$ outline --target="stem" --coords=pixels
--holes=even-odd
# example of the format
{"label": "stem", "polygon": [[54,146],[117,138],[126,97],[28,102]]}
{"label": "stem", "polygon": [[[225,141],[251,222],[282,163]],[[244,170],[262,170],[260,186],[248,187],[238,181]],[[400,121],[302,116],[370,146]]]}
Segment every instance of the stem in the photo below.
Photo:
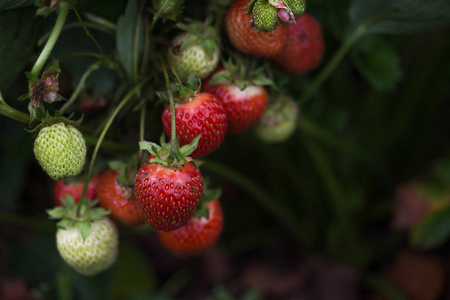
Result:
{"label": "stem", "polygon": [[59,61],[63,61],[69,59],[83,56],[92,57],[99,59],[99,60],[102,59],[102,56],[99,54],[92,52],[84,51],[86,52],[79,52],[66,55],[59,58]]}
{"label": "stem", "polygon": [[169,75],[168,77],[167,68],[165,62],[162,56],[160,56],[160,58],[163,68],[163,70],[165,78],[165,82],[169,97],[170,104],[171,118],[171,146],[175,148],[176,140],[176,123],[175,106],[172,91],[170,84]]}
{"label": "stem", "polygon": [[62,116],[64,112],[70,105],[72,105],[84,87],[87,78],[91,73],[99,68],[103,61],[99,61],[95,63],[91,65],[90,65],[81,78],[75,90],[71,96],[69,100],[67,100],[65,104],[61,107],[60,112]]}
{"label": "stem", "polygon": [[100,146],[105,138],[106,134],[115,118],[120,111],[135,94],[139,92],[142,87],[149,81],[150,77],[148,76],[142,79],[122,100],[113,112],[109,118],[102,131],[99,137],[96,145],[93,152],[87,174],[84,187],[79,201],[77,205],[77,211],[76,213],[78,217],[80,217],[80,213],[84,200],[84,196],[87,190],[88,185],[91,177],[94,165]]}
{"label": "stem", "polygon": [[[120,143],[113,141],[107,140],[103,140],[101,147],[104,148],[114,150],[122,151],[133,152],[137,150],[137,147]],[[98,142],[98,138],[86,135],[83,135],[84,138],[87,144],[95,146]]]}
{"label": "stem", "polygon": [[[138,73],[139,53],[139,48],[140,30],[142,19],[142,15],[139,11],[138,16],[138,18],[136,22],[134,39],[133,60],[133,82],[136,82],[138,79]],[[144,0],[141,4],[141,9],[142,11],[142,6],[143,4],[144,6],[145,2]]]}
{"label": "stem", "polygon": [[0,90],[0,114],[22,123],[28,124],[30,123],[30,119],[29,115],[15,109],[8,105],[5,101],[1,92]]}
{"label": "stem", "polygon": [[296,238],[301,245],[303,237],[299,229],[301,225],[291,211],[281,205],[279,201],[269,195],[270,194],[250,178],[224,165],[209,161],[201,167],[205,168],[229,180],[244,189],[249,194],[263,207],[270,213],[274,215],[282,225],[284,225]]}
{"label": "stem", "polygon": [[93,36],[87,28],[84,23],[80,16],[78,11],[75,5],[72,5],[72,9],[73,9],[79,21],[87,36],[91,38],[91,39],[94,43],[98,49],[101,55],[104,56],[104,52],[101,46],[98,42]]}
{"label": "stem", "polygon": [[[146,110],[146,106],[147,102],[145,98],[141,108],[140,121],[140,141],[142,141],[144,140],[145,132],[145,124]],[[138,166],[140,166],[142,161],[142,157],[143,149],[140,148],[139,150],[138,161]]]}
{"label": "stem", "polygon": [[366,29],[366,24],[361,24],[347,37],[345,41],[339,49],[328,63],[322,70],[308,87],[302,96],[299,102],[301,106],[302,105],[306,104],[309,99],[315,94],[318,89],[323,83],[331,74],[339,64],[343,58],[361,36],[365,33]]}
{"label": "stem", "polygon": [[169,2],[171,0],[166,0],[155,15],[154,16],[152,20],[148,34],[150,35],[152,33],[154,26],[155,26],[158,19],[160,15],[166,6]]}
{"label": "stem", "polygon": [[57,19],[54,27],[50,35],[48,40],[41,53],[34,65],[31,71],[32,75],[38,76],[48,58],[54,47],[58,39],[67,17],[70,6],[69,2],[62,1],[59,5],[59,11]]}

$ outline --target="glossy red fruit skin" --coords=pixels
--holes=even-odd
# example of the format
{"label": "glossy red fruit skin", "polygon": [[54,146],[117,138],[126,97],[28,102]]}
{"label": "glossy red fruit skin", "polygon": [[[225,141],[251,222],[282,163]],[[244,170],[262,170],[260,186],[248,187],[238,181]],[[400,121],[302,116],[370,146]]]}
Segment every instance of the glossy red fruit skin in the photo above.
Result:
{"label": "glossy red fruit skin", "polygon": [[[57,180],[54,186],[53,192],[54,200],[57,205],[62,206],[61,199],[68,195],[72,196],[76,203],[78,203],[84,187],[84,181],[71,182],[66,184],[63,180]],[[95,175],[90,179],[87,190],[85,194],[85,198],[92,200],[96,198],[96,191],[99,181],[100,175]]]}
{"label": "glossy red fruit skin", "polygon": [[272,62],[278,67],[286,73],[290,75],[298,75],[306,73],[312,70],[318,66],[322,59],[324,51],[324,43],[322,31],[320,25],[315,18],[306,13],[296,20],[296,23],[291,23],[287,24],[289,40],[283,50],[277,55],[271,58]]}
{"label": "glossy red fruit skin", "polygon": [[275,29],[269,32],[255,30],[250,27],[251,15],[246,15],[247,9],[244,8],[249,2],[249,0],[238,0],[231,5],[227,12],[225,19],[225,27],[227,35],[234,47],[241,52],[252,56],[261,57],[271,57],[278,54],[286,44],[288,39],[287,34],[287,28],[282,25],[277,26]]}
{"label": "glossy red fruit skin", "polygon": [[191,161],[181,166],[167,166],[157,163],[145,163],[138,172],[135,178],[135,186],[134,191],[142,214],[146,223],[158,230],[167,231],[172,231],[186,224],[192,216],[196,206],[197,206],[202,195],[203,187],[203,180],[199,170]]}
{"label": "glossy red fruit skin", "polygon": [[157,231],[158,237],[163,246],[176,256],[185,256],[198,255],[214,244],[218,240],[223,228],[223,215],[221,206],[218,199],[215,199],[207,204],[209,211],[209,219],[204,218],[192,217],[186,225],[170,232]]}
{"label": "glossy red fruit skin", "polygon": [[[117,181],[118,172],[112,169],[110,169],[101,176],[97,191],[97,197],[101,206],[111,212],[110,217],[116,221],[129,226],[136,226],[144,223],[144,219],[140,211],[138,203],[133,193],[133,189],[132,188],[120,185]],[[128,196],[127,193],[131,193]]]}
{"label": "glossy red fruit skin", "polygon": [[209,78],[204,83],[204,91],[212,93],[222,102],[226,112],[228,121],[226,134],[231,135],[240,133],[256,124],[263,115],[267,105],[268,97],[267,90],[262,86],[250,85],[241,91],[236,84],[229,84],[209,85]]}
{"label": "glossy red fruit skin", "polygon": [[[196,149],[191,155],[193,157],[198,157],[206,155],[216,150],[223,141],[225,135],[227,123],[226,112],[221,102],[213,95],[209,93],[199,93],[187,102],[182,104],[177,104],[175,108],[176,122],[176,129],[179,142],[181,146],[188,144],[196,137],[201,134],[203,134]],[[171,117],[170,106],[163,113],[161,117],[166,134],[171,137]]]}

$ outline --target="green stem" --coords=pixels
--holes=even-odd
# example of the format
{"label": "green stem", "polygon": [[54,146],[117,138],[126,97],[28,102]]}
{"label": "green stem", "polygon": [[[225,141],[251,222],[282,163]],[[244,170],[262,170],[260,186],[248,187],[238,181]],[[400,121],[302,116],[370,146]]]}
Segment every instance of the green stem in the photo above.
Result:
{"label": "green stem", "polygon": [[84,15],[85,17],[102,30],[111,34],[114,35],[117,29],[117,25],[115,23],[108,20],[97,15],[85,12]]}
{"label": "green stem", "polygon": [[202,167],[223,177],[229,180],[242,188],[258,202],[263,207],[270,213],[274,215],[282,225],[284,225],[295,237],[301,245],[303,237],[299,229],[301,225],[290,211],[283,206],[265,190],[250,178],[222,164],[209,161],[205,164]]}
{"label": "green stem", "polygon": [[92,52],[84,51],[86,52],[81,52],[73,53],[68,55],[62,56],[59,59],[59,61],[63,61],[69,59],[84,56],[91,57],[99,59],[99,60],[102,59],[102,56],[99,54]]}
{"label": "green stem", "polygon": [[[143,103],[141,108],[140,119],[140,141],[143,141],[145,136],[145,128],[146,110],[146,104],[147,102],[145,98],[143,101]],[[139,151],[138,160],[138,166],[140,166],[142,161],[143,148],[142,150],[140,147]]]}
{"label": "green stem", "polygon": [[49,38],[40,55],[36,61],[31,71],[32,75],[38,76],[40,72],[45,64],[55,45],[58,39],[67,17],[70,6],[69,2],[63,1],[59,4],[59,11],[58,16],[51,34],[50,34]]}
{"label": "green stem", "polygon": [[28,124],[30,123],[30,119],[29,115],[15,109],[8,105],[5,101],[1,92],[0,90],[0,114],[22,123]]}
{"label": "green stem", "polygon": [[99,68],[103,61],[99,61],[95,63],[91,65],[90,65],[81,78],[75,90],[71,96],[61,108],[60,113],[62,116],[64,112],[70,105],[74,104],[73,103],[79,95],[81,91],[84,87],[87,77],[93,72]]}
{"label": "green stem", "polygon": [[77,18],[86,34],[94,43],[98,49],[102,57],[103,55],[104,57],[104,52],[101,46],[88,29],[85,25],[75,5],[72,5],[72,9],[73,9],[77,17]]}
{"label": "green stem", "polygon": [[365,33],[366,29],[366,25],[362,24],[355,29],[346,39],[340,48],[334,55],[328,63],[321,71],[313,81],[308,87],[302,96],[299,102],[301,106],[302,105],[306,104],[309,99],[315,94],[318,89],[323,83],[331,74],[339,64],[346,54],[352,47],[361,36]]}
{"label": "green stem", "polygon": [[[107,149],[116,150],[120,151],[133,152],[137,150],[137,147],[116,142],[108,140],[103,140],[101,147]],[[95,146],[99,139],[85,134],[83,136],[87,144]]]}
{"label": "green stem", "polygon": [[115,118],[120,111],[136,93],[138,93],[143,86],[149,81],[150,77],[148,76],[142,79],[122,100],[113,112],[109,118],[102,131],[99,137],[96,145],[93,152],[89,166],[88,171],[86,178],[84,187],[79,201],[77,205],[77,215],[79,218],[81,209],[84,201],[84,196],[87,190],[88,185],[91,177],[94,165],[100,146],[105,138],[106,134],[113,122]]}
{"label": "green stem", "polygon": [[171,0],[165,0],[165,1],[158,11],[154,16],[151,23],[150,28],[148,32],[149,36],[151,34],[153,30],[160,15],[166,6],[170,1]]}
{"label": "green stem", "polygon": [[172,91],[168,74],[166,65],[163,57],[160,54],[160,60],[162,64],[163,68],[164,78],[165,76],[165,82],[169,97],[170,104],[171,118],[171,146],[175,148],[176,140],[176,123],[175,106]]}

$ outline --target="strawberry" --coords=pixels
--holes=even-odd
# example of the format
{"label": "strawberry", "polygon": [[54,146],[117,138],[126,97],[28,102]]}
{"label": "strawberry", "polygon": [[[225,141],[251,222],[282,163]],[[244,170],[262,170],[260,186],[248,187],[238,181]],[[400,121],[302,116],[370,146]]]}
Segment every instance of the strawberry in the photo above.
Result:
{"label": "strawberry", "polygon": [[[62,207],[61,198],[65,198],[66,195],[71,195],[77,204],[82,193],[84,186],[84,181],[75,181],[67,183],[63,180],[58,180],[54,186],[53,192],[55,203]],[[97,187],[99,183],[100,175],[95,175],[90,180],[84,197],[92,200],[96,198],[96,193]]]}
{"label": "strawberry", "polygon": [[172,42],[167,54],[167,59],[171,67],[183,82],[187,80],[190,73],[193,72],[196,77],[203,78],[207,77],[218,65],[220,58],[220,49],[216,40],[218,35],[214,28],[198,22],[187,25],[179,24],[179,27],[188,32],[176,36]]}
{"label": "strawberry", "polygon": [[118,252],[118,232],[116,226],[105,216],[110,213],[104,209],[99,207],[95,207],[98,201],[91,201],[85,198],[82,203],[76,204],[72,197],[69,195],[61,199],[63,207],[57,206],[56,208],[46,211],[51,219],[61,219],[57,225],[58,229],[56,233],[56,244],[58,251],[65,262],[79,273],[85,275],[94,275],[110,267],[116,261]]}
{"label": "strawberry", "polygon": [[82,275],[94,275],[110,267],[116,260],[118,252],[118,232],[114,224],[106,217],[102,218],[104,219],[91,221],[89,234],[84,240],[78,227],[74,224],[64,229],[60,227],[56,234],[57,249],[64,261]]}
{"label": "strawberry", "polygon": [[241,72],[240,69],[249,69],[245,64],[238,64],[234,65],[230,60],[229,62],[217,69],[214,75],[204,81],[203,90],[213,94],[223,103],[227,116],[227,134],[231,135],[239,133],[251,127],[258,122],[265,110],[268,99],[268,93],[262,84],[272,84],[269,80],[262,75],[262,71],[256,70],[247,73],[245,78],[240,77]]}
{"label": "strawberry", "polygon": [[278,24],[282,23],[278,15],[278,9],[274,6],[269,3],[268,0],[259,0],[254,3],[252,14],[252,19],[255,26],[258,30],[265,31],[271,31],[275,29]]}
{"label": "strawberry", "polygon": [[41,129],[34,143],[34,153],[37,160],[43,169],[52,179],[57,180],[61,179],[65,177],[78,175],[81,171],[85,162],[86,152],[86,144],[82,134],[74,127],[61,122],[60,122]]}
{"label": "strawberry", "polygon": [[256,135],[262,140],[267,143],[279,143],[288,139],[294,132],[297,124],[298,108],[297,104],[291,99],[285,96],[278,99],[276,103],[268,107],[260,121],[255,128]]}
{"label": "strawberry", "polygon": [[147,150],[152,154],[147,162],[139,170],[135,178],[134,185],[135,194],[138,201],[141,212],[146,222],[157,230],[168,231],[174,230],[184,225],[188,222],[200,200],[202,194],[203,184],[203,180],[199,169],[188,155],[194,151],[200,137],[197,137],[191,144],[178,148],[164,142],[163,137],[161,140],[161,146],[145,141],[140,142],[141,149]]}
{"label": "strawberry", "polygon": [[251,27],[252,16],[248,14],[245,14],[245,8],[249,1],[247,0],[237,0],[229,8],[225,17],[225,27],[228,38],[236,49],[243,53],[254,56],[261,57],[271,57],[279,53],[287,43],[287,29],[283,26],[278,26],[270,32],[260,31]]}
{"label": "strawberry", "polygon": [[316,67],[321,62],[324,50],[324,43],[321,29],[319,24],[314,17],[305,13],[294,23],[287,24],[289,40],[284,49],[277,55],[271,58],[272,62],[278,67],[286,73],[290,75],[299,75],[310,71]]}
{"label": "strawberry", "polygon": [[144,221],[140,211],[138,203],[133,192],[133,188],[123,184],[119,184],[117,178],[119,174],[116,170],[110,169],[102,174],[97,191],[97,195],[99,200],[99,204],[106,209],[110,210],[112,219],[129,226],[134,226],[142,224]]}
{"label": "strawberry", "polygon": [[199,254],[214,244],[221,234],[223,226],[223,217],[221,205],[218,199],[215,199],[207,203],[207,207],[209,211],[209,217],[192,217],[186,225],[171,232],[157,231],[158,238],[165,248],[169,250],[174,256],[186,256]]}
{"label": "strawberry", "polygon": [[[197,148],[191,155],[193,157],[203,156],[217,149],[223,141],[225,134],[227,122],[226,113],[224,108],[221,102],[217,100],[215,96],[209,93],[195,93],[183,103],[176,105],[175,111],[176,119],[176,130],[179,140],[180,145],[185,145],[190,143],[196,136],[202,135]],[[170,136],[171,132],[171,115],[170,106],[162,113],[162,120],[166,134]]]}

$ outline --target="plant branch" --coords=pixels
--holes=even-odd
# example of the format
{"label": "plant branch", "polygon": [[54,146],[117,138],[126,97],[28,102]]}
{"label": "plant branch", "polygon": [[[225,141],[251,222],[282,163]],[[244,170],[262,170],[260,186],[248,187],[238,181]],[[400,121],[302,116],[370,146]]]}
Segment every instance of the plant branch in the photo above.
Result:
{"label": "plant branch", "polygon": [[158,11],[153,17],[152,22],[150,26],[150,28],[148,32],[149,36],[151,34],[153,30],[160,15],[166,6],[170,1],[171,0],[165,0],[165,1]]}
{"label": "plant branch", "polygon": [[316,93],[318,89],[323,83],[332,73],[339,64],[346,54],[365,32],[366,30],[366,24],[361,24],[347,37],[345,41],[339,49],[334,55],[328,63],[321,71],[316,77],[306,90],[299,101],[300,105],[305,105],[310,98]]}
{"label": "plant branch", "polygon": [[[142,15],[139,10],[138,15],[138,17],[136,22],[134,35],[133,56],[133,66],[132,64],[133,70],[132,69],[133,76],[133,82],[136,82],[138,79],[138,72],[139,54],[140,30],[141,25],[142,21]],[[141,10],[143,5],[145,5],[145,1],[144,0],[141,4]]]}
{"label": "plant branch", "polygon": [[100,146],[105,138],[106,134],[115,118],[120,111],[136,93],[138,93],[145,84],[149,81],[150,77],[148,76],[142,79],[122,100],[112,113],[104,127],[99,137],[96,145],[93,152],[89,166],[88,171],[86,178],[84,187],[79,201],[77,205],[77,216],[79,216],[82,205],[84,201],[84,196],[87,190],[88,185],[91,177],[94,165]]}
{"label": "plant branch", "polygon": [[94,43],[98,49],[102,57],[103,55],[104,57],[104,52],[101,46],[88,29],[85,25],[75,5],[72,5],[72,9],[73,9],[77,17],[77,18],[86,34]]}
{"label": "plant branch", "polygon": [[15,109],[8,105],[5,101],[1,92],[0,90],[0,114],[22,123],[28,124],[30,123],[30,119],[29,115]]}
{"label": "plant branch", "polygon": [[68,13],[70,6],[69,2],[63,1],[59,4],[59,11],[58,16],[53,29],[40,55],[36,61],[31,71],[32,75],[38,76],[40,72],[45,64],[55,45],[60,35],[62,29],[67,18]]}
{"label": "plant branch", "polygon": [[73,104],[73,103],[79,95],[84,87],[87,77],[93,72],[99,68],[103,61],[99,61],[95,63],[91,65],[90,65],[81,78],[74,92],[73,92],[71,96],[61,108],[60,110],[60,114],[63,115],[63,114],[68,107]]}
{"label": "plant branch", "polygon": [[163,57],[160,54],[160,60],[162,64],[165,80],[165,82],[167,90],[169,97],[170,104],[171,118],[171,146],[174,147],[176,143],[176,123],[175,106],[171,87],[166,65]]}

